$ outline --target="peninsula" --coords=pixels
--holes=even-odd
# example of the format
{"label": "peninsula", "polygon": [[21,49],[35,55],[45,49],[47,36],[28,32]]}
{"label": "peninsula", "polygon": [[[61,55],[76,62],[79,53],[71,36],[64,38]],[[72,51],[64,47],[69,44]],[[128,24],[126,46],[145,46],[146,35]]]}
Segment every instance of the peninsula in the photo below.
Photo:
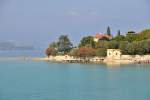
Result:
{"label": "peninsula", "polygon": [[49,61],[66,62],[78,62],[87,63],[91,62],[98,63],[104,62],[102,63],[121,63],[125,64],[132,63],[150,63],[150,29],[146,29],[140,32],[128,31],[127,33],[123,34],[122,34],[119,29],[116,36],[112,36],[110,27],[108,27],[106,33],[99,33],[99,32],[92,36],[87,36],[82,38],[78,46],[76,47],[75,48],[67,35],[61,35],[57,41],[50,43],[49,47],[45,50],[45,54],[48,56],[44,58],[37,58],[33,60],[45,60]]}

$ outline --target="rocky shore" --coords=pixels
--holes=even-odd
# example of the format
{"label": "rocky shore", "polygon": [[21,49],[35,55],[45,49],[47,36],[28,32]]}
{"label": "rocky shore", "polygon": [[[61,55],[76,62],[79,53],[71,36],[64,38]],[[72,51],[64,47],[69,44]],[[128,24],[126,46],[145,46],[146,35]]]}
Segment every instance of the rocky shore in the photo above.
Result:
{"label": "rocky shore", "polygon": [[142,55],[144,56],[136,55],[133,56],[129,55],[124,55],[120,58],[122,59],[111,59],[107,57],[98,57],[82,58],[76,58],[71,56],[65,55],[63,56],[54,56],[39,58],[34,58],[31,60],[38,61],[49,61],[56,62],[71,63],[106,63],[110,64],[108,63],[113,64],[137,64],[146,63],[150,63],[150,55]]}

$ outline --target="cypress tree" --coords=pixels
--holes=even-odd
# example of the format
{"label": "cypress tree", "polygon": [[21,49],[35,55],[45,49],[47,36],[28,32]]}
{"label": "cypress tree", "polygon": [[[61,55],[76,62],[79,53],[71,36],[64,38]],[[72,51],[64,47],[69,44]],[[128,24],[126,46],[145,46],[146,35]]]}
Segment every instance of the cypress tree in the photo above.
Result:
{"label": "cypress tree", "polygon": [[120,36],[121,34],[120,30],[118,30],[117,36]]}
{"label": "cypress tree", "polygon": [[109,35],[111,35],[111,30],[109,26],[108,25],[107,31],[107,35],[111,36]]}

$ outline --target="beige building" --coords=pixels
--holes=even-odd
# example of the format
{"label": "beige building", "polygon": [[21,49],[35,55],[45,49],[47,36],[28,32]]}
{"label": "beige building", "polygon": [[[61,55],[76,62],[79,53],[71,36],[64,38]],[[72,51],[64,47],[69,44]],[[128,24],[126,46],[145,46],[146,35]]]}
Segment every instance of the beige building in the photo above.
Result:
{"label": "beige building", "polygon": [[107,58],[110,59],[114,60],[121,59],[121,56],[122,54],[120,49],[107,49]]}

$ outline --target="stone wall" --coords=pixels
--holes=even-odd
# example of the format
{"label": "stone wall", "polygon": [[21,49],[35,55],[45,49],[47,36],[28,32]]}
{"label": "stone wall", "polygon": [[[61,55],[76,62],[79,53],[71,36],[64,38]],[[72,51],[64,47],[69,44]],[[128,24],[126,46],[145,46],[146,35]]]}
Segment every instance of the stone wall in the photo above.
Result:
{"label": "stone wall", "polygon": [[150,60],[150,55],[121,55],[121,59],[124,60]]}

